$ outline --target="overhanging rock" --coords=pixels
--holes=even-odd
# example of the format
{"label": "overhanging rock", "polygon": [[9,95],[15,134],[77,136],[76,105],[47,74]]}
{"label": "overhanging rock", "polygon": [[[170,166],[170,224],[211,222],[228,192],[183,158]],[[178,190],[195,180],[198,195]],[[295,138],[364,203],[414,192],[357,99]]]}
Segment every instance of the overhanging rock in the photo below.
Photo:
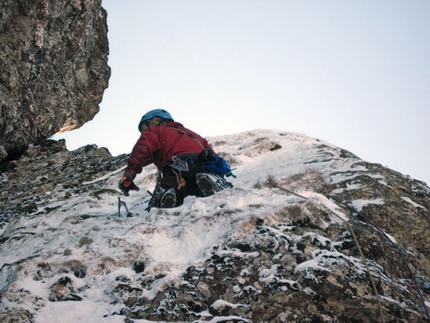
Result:
{"label": "overhanging rock", "polygon": [[63,130],[78,128],[90,120],[98,113],[104,90],[107,88],[110,75],[110,69],[107,63],[109,51],[107,35],[107,15],[99,0],[88,0],[64,2],[54,2],[46,0],[25,1],[21,0],[9,1],[1,1],[0,10],[0,116],[0,160],[19,154],[31,144],[40,142]]}

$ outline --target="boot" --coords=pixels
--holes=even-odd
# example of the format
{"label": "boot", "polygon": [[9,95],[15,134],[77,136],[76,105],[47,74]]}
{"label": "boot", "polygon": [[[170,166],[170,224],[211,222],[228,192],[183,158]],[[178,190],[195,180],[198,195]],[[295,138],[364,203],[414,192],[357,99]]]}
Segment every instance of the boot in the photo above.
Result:
{"label": "boot", "polygon": [[217,175],[208,173],[196,173],[196,183],[203,197],[210,196],[224,189],[233,187],[233,185],[225,180],[225,179]]}

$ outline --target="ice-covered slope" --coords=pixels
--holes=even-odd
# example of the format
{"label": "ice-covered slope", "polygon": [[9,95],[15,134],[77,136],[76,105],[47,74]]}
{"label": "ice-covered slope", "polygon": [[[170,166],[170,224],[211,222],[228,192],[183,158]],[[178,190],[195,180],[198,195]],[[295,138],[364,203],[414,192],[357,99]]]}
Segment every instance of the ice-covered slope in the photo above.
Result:
{"label": "ice-covered slope", "polygon": [[[430,299],[425,283],[429,280],[429,265],[416,259],[429,259],[428,249],[421,249],[400,234],[390,231],[379,218],[372,218],[387,235],[382,235],[372,226],[363,224],[351,210],[358,210],[363,217],[367,211],[390,206],[396,193],[401,207],[409,208],[418,229],[429,230],[429,190],[426,185],[374,164],[366,163],[350,153],[331,144],[301,134],[275,130],[254,130],[234,135],[208,138],[215,149],[233,165],[236,178],[230,180],[234,187],[207,198],[188,197],[181,207],[168,210],[152,209],[149,213],[144,211],[149,195],[145,192],[154,188],[155,170],[153,166],[145,168],[135,181],[141,190],[126,197],[120,195],[116,187],[122,168],[90,181],[83,182],[79,194],[65,194],[54,189],[48,193],[50,203],[39,203],[39,208],[30,215],[18,217],[2,227],[0,257],[0,281],[2,318],[19,317],[22,322],[81,322],[148,322],[163,321],[186,322],[291,322],[293,317],[302,322],[346,322],[352,319],[373,321],[385,316],[394,322],[425,321],[425,310],[422,305]],[[396,271],[388,263],[400,260],[396,238],[407,243],[415,269],[422,276],[421,299],[404,265]],[[358,229],[358,240],[368,260],[364,262],[345,222],[350,221]],[[378,296],[372,289],[366,268],[367,262],[379,286]],[[126,204],[132,216],[127,216],[124,206],[118,215],[118,196]],[[389,188],[395,183],[397,192],[384,193],[378,186]],[[422,231],[416,238],[427,239]]]}

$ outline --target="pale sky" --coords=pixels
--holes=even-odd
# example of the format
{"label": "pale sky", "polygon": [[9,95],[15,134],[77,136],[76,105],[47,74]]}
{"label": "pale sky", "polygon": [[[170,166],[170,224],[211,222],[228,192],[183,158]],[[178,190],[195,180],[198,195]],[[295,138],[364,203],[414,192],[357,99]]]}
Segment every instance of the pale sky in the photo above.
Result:
{"label": "pale sky", "polygon": [[139,136],[137,124],[144,113],[155,108],[163,108],[169,111],[175,120],[206,137],[231,134],[256,129],[275,129],[298,132],[326,141],[350,151],[366,161],[380,164],[430,184],[430,55],[430,0],[337,0],[102,0],[102,6],[108,11],[109,64],[112,69],[112,75],[98,113],[93,120],[77,130],[55,136],[54,139],[66,138],[68,150],[73,150],[89,143],[108,148],[113,155],[130,152]]}

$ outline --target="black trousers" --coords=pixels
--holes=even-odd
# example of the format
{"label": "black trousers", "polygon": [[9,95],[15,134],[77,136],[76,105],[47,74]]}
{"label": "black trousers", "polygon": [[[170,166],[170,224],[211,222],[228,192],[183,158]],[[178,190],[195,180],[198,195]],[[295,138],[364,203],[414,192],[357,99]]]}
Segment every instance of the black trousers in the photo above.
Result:
{"label": "black trousers", "polygon": [[[195,196],[202,196],[202,194],[198,188],[196,182],[195,174],[204,171],[202,166],[203,162],[200,157],[199,159],[199,154],[186,154],[188,155],[177,156],[177,157],[188,164],[188,171],[179,171],[171,167],[171,163],[167,164],[163,169],[163,177],[161,183],[161,187],[166,188],[175,188],[177,200],[176,207],[182,204],[185,197],[190,195]],[[181,183],[186,184],[181,186]]]}

